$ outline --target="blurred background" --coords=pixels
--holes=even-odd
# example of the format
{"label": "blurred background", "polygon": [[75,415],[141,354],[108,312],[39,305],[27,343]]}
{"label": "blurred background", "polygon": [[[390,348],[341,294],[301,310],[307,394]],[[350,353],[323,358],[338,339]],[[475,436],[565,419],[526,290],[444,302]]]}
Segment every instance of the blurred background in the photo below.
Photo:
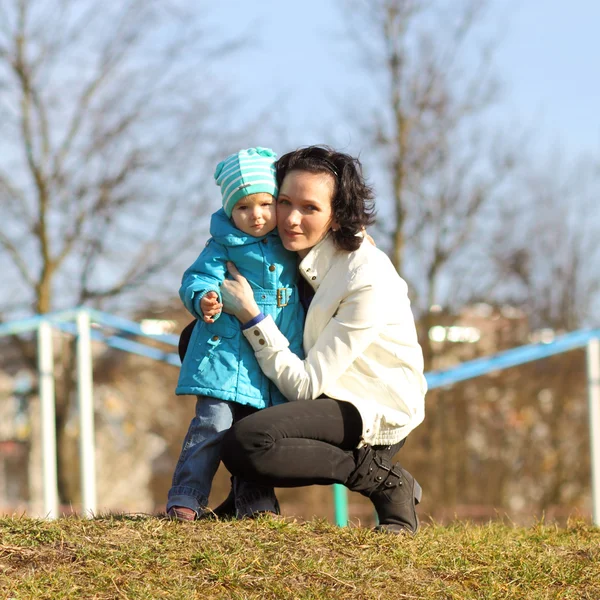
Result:
{"label": "blurred background", "polygon": [[[600,178],[600,78],[598,74],[600,3],[590,0],[305,0],[301,3],[181,0],[0,0],[0,322],[83,305],[98,308],[177,335],[189,320],[177,296],[181,275],[205,245],[210,214],[220,207],[220,195],[211,175],[218,160],[241,147],[268,146],[282,154],[299,146],[324,143],[360,157],[377,197],[378,221],[370,232],[407,282],[428,370],[444,369],[470,359],[588,327],[600,327],[600,216],[598,197]],[[574,514],[590,517],[590,460],[584,351],[570,352],[428,393],[425,422],[412,434],[399,457],[426,490],[420,514],[440,520],[506,518],[525,523],[540,517],[560,521]],[[95,344],[93,369],[99,511],[161,512],[195,399],[174,396],[178,368]],[[40,433],[35,337],[27,334],[0,337],[0,511],[38,513],[41,500]],[[59,497],[64,512],[78,511],[80,483],[73,337],[54,333]],[[283,513],[303,518],[333,515],[331,487],[280,491]],[[349,518],[368,524],[374,518],[368,501],[352,493]],[[226,495],[229,475],[220,469],[211,499],[214,506]]]}

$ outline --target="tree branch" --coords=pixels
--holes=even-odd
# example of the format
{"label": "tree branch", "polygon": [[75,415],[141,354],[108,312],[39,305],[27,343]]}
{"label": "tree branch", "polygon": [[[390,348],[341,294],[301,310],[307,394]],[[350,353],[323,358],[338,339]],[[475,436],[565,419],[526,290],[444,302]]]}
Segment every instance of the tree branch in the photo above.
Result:
{"label": "tree branch", "polygon": [[35,281],[28,268],[25,260],[14,243],[0,230],[0,244],[7,251],[13,262],[21,274],[26,283],[31,286],[35,286]]}

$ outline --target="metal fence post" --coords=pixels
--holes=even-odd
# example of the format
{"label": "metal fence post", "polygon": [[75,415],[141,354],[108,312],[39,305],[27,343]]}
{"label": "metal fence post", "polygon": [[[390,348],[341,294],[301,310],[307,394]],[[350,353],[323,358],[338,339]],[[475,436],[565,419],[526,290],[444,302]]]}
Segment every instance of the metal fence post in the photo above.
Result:
{"label": "metal fence post", "polygon": [[76,320],[77,326],[77,384],[80,430],[80,459],[82,502],[81,511],[83,517],[93,517],[97,509],[96,485],[95,442],[92,358],[90,328],[90,316],[86,310],[79,310]]}
{"label": "metal fence post", "polygon": [[58,517],[57,453],[56,444],[55,397],[54,374],[53,343],[52,329],[49,322],[41,321],[38,327],[38,357],[39,391],[41,414],[42,460],[44,508],[45,517],[53,519]]}
{"label": "metal fence post", "polygon": [[600,339],[594,338],[588,342],[587,349],[588,397],[589,407],[590,443],[591,466],[592,512],[594,526],[600,526]]}
{"label": "metal fence post", "polygon": [[347,491],[344,485],[338,484],[333,484],[335,521],[337,526],[346,527],[348,523],[348,508]]}

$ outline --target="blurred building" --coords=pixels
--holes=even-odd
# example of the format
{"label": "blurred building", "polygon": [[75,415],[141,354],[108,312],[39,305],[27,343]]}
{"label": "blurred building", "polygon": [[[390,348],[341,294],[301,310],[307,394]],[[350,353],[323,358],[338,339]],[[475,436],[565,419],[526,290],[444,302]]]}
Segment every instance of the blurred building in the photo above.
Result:
{"label": "blurred building", "polygon": [[438,306],[432,306],[430,318],[435,324],[429,328],[428,336],[434,358],[432,367],[436,370],[442,370],[481,356],[490,355],[502,350],[529,343],[530,335],[528,320],[523,310],[507,305],[494,305],[483,302],[467,305],[455,314]]}
{"label": "blurred building", "polygon": [[5,365],[6,369],[0,372],[0,509],[14,509],[22,508],[29,500],[29,492],[30,426],[28,414],[28,402],[31,391],[30,377],[28,371],[20,370],[11,376],[9,367]]}
{"label": "blurred building", "polygon": [[[150,489],[153,478],[153,460],[164,451],[168,443],[160,425],[163,420],[172,421],[179,414],[168,406],[172,401],[177,371],[174,367],[112,349],[99,342],[92,342],[94,366],[94,406],[98,511],[119,511],[152,512],[155,507],[155,500]],[[0,345],[0,513],[25,512],[32,516],[44,516],[40,407],[37,393],[37,372],[27,370],[23,357],[5,338]],[[80,493],[79,454],[79,414],[77,409],[76,386],[70,385],[70,397],[62,438],[62,455],[58,461],[65,473],[72,505],[60,509],[66,513],[77,510]],[[63,400],[61,378],[68,362],[65,357],[70,348],[71,337],[54,330],[55,384],[58,404]],[[150,320],[144,324],[153,333],[172,325]]]}

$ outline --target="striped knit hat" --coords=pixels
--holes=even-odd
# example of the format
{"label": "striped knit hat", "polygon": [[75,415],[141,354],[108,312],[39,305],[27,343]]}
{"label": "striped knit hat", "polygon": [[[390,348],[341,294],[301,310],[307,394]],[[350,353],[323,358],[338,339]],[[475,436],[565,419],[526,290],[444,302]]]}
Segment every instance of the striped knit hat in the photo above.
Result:
{"label": "striped knit hat", "polygon": [[253,194],[263,192],[276,196],[278,190],[274,165],[277,155],[271,150],[267,148],[256,147],[243,150],[231,155],[217,165],[214,176],[216,182],[221,188],[224,212],[230,217],[235,204],[244,197]]}

